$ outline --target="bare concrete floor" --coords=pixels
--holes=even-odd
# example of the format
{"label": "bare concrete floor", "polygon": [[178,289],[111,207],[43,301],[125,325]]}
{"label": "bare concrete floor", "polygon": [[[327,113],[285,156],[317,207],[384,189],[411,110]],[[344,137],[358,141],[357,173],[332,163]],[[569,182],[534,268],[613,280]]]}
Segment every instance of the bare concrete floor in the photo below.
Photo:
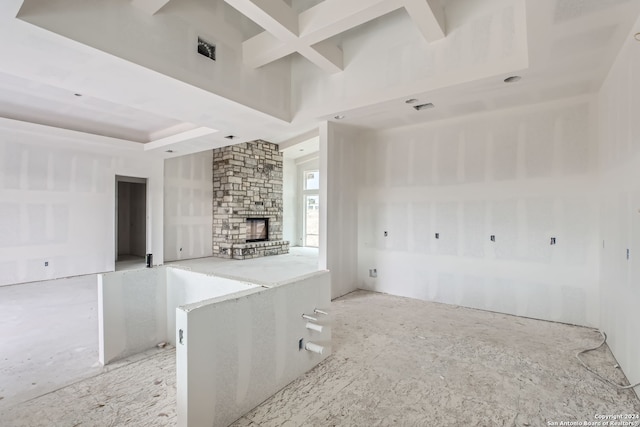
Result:
{"label": "bare concrete floor", "polygon": [[[325,362],[292,383],[237,421],[234,426],[320,426],[405,425],[428,426],[547,426],[549,422],[573,422],[596,421],[595,414],[640,414],[640,402],[632,391],[617,392],[585,370],[574,357],[576,351],[599,343],[599,334],[591,329],[533,320],[362,291],[358,291],[332,302],[334,353]],[[11,427],[32,426],[117,426],[121,425],[150,426],[175,424],[175,352],[170,349],[0,412],[0,423]],[[607,347],[585,356],[589,364],[602,374],[621,383],[626,380]]]}
{"label": "bare concrete floor", "polygon": [[65,279],[0,287],[0,409],[49,392],[88,376],[95,375],[103,371],[98,362],[97,283],[95,274]]}

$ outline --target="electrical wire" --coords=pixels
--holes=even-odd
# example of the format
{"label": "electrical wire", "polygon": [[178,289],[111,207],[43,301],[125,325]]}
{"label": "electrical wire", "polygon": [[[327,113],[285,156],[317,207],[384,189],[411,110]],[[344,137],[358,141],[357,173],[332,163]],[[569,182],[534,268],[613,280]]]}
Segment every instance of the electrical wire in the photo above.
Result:
{"label": "electrical wire", "polygon": [[580,362],[583,366],[583,367],[594,375],[599,379],[604,382],[620,390],[632,389],[640,385],[640,382],[633,385],[628,385],[626,386],[620,385],[608,379],[603,377],[596,372],[592,369],[581,359],[580,355],[592,351],[596,350],[606,344],[607,339],[607,335],[602,331],[597,331],[602,335],[603,339],[601,343],[598,346],[580,351],[576,353],[576,357]]}

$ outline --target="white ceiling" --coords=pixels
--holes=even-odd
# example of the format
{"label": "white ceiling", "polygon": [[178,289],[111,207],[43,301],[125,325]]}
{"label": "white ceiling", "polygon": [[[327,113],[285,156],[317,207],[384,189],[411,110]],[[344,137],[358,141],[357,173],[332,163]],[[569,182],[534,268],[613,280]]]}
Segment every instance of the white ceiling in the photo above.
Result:
{"label": "white ceiling", "polygon": [[[334,120],[334,115],[344,115],[343,123],[379,130],[596,92],[625,37],[629,37],[640,12],[639,0],[288,0],[111,0],[105,3],[98,0],[4,0],[0,5],[0,88],[0,116],[3,126],[32,124],[36,129],[59,128],[75,135],[90,134],[118,140],[133,141],[149,152],[185,154],[232,143],[226,135],[238,135],[234,142],[256,139],[287,141],[316,127],[319,120]],[[426,55],[439,48],[441,58],[463,62],[462,55],[473,56],[474,51],[451,51],[467,33],[486,40],[499,34],[482,27],[496,13],[524,4],[524,23],[513,17],[514,31],[524,33],[524,52],[516,52],[520,60],[502,64],[481,63],[457,71],[457,80],[444,75],[413,79],[416,69],[403,70],[403,64],[378,64],[390,79],[376,91],[349,92],[349,88],[372,77],[356,68],[367,42],[381,38],[392,48],[397,33],[398,51],[409,42]],[[205,33],[216,41],[221,60],[238,61],[222,79],[222,64],[211,64],[177,44],[168,46],[166,40],[171,31],[191,37]],[[135,33],[148,38],[137,51],[111,36]],[[436,104],[434,109],[416,111],[404,101],[409,98]],[[515,72],[523,77],[519,83],[505,84],[502,80]],[[180,61],[157,56],[164,50],[176,52]],[[115,27],[112,34],[95,27],[103,15],[104,28]],[[300,99],[299,81],[309,97]],[[431,34],[440,31],[446,36],[441,40]],[[403,80],[393,81],[392,68]]]}

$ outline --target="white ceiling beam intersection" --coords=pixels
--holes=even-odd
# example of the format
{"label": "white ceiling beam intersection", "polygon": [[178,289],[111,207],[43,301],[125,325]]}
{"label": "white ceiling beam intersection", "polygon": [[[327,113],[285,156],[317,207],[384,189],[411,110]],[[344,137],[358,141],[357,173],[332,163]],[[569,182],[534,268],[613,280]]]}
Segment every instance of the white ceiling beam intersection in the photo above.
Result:
{"label": "white ceiling beam intersection", "polygon": [[288,5],[281,0],[224,0],[230,5],[280,40],[287,40],[298,36],[298,16]]}
{"label": "white ceiling beam intersection", "polygon": [[[321,45],[317,48],[301,40],[298,34],[298,27],[299,17],[288,5],[281,0],[258,0],[224,0],[230,5],[265,29],[251,45],[243,44],[243,56],[246,64],[256,68],[274,61],[296,51],[325,71],[331,73],[342,71],[342,52],[335,46]],[[286,48],[274,53],[274,48]]]}
{"label": "white ceiling beam intersection", "polygon": [[[346,2],[342,0],[326,0],[296,16],[289,6],[280,0],[269,0],[258,7],[253,0],[224,0],[266,30],[243,43],[243,58],[246,65],[256,68],[297,52],[327,72],[334,73],[343,70],[343,54],[339,48],[326,42],[329,38],[398,9],[404,7],[427,41],[432,42],[445,37],[445,26],[444,11],[439,0],[353,0]],[[285,20],[289,31],[282,32]]]}

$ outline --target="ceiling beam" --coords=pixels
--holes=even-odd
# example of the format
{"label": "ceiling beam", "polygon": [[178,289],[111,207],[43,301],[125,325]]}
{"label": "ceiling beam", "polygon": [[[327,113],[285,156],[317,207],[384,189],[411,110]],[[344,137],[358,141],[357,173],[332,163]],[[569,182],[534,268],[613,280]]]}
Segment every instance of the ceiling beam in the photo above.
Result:
{"label": "ceiling beam", "polygon": [[445,38],[445,13],[439,0],[403,0],[404,6],[407,12],[424,37],[429,42],[433,42]]}
{"label": "ceiling beam", "polygon": [[146,12],[150,15],[153,15],[158,12],[161,8],[167,4],[171,0],[132,0],[132,4],[136,7]]}
{"label": "ceiling beam", "polygon": [[445,16],[440,0],[334,0],[326,0],[296,16],[292,9],[280,0],[262,0],[259,6],[254,0],[224,0],[262,27],[265,31],[243,42],[243,60],[246,65],[257,68],[297,52],[327,72],[333,73],[341,71],[344,67],[343,53],[337,46],[328,44],[326,40],[334,36],[396,10],[404,7],[427,41],[431,42],[445,38]]}
{"label": "ceiling beam", "polygon": [[301,13],[299,17],[300,36],[312,44],[317,43],[391,12],[403,6],[402,0],[353,0],[349,1],[339,0],[327,0]]}
{"label": "ceiling beam", "polygon": [[288,5],[281,0],[249,0],[224,0],[230,5],[280,40],[293,36],[298,37],[298,16]]}
{"label": "ceiling beam", "polygon": [[300,49],[299,53],[303,56],[326,72],[331,74],[339,72],[343,70],[343,53],[341,49],[327,41],[324,41],[312,46],[306,46]]}
{"label": "ceiling beam", "polygon": [[243,43],[243,59],[245,64],[256,68],[274,61],[297,51],[310,61],[327,72],[332,74],[343,70],[343,55],[340,49],[327,43],[322,43],[314,46],[298,37],[298,15],[285,3],[281,0],[261,0],[259,4],[254,0],[224,0],[230,5],[267,30],[252,39],[251,43]]}

